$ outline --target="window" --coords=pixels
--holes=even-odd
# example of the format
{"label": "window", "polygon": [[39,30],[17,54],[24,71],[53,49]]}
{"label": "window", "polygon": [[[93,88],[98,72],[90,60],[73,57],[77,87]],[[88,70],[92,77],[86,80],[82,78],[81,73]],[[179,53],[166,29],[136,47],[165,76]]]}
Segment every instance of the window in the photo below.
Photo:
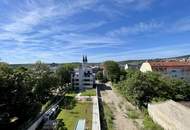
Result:
{"label": "window", "polygon": [[82,84],[85,85],[90,85],[92,84],[86,83]]}
{"label": "window", "polygon": [[177,71],[175,70],[170,71],[173,72],[173,73]]}
{"label": "window", "polygon": [[90,81],[90,79],[85,79],[82,81]]}

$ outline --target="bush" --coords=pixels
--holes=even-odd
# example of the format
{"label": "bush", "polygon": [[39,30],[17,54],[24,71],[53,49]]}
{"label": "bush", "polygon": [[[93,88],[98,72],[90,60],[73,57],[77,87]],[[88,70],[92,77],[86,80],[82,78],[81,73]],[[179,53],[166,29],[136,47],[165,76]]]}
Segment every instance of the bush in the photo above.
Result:
{"label": "bush", "polygon": [[144,118],[143,122],[144,128],[144,130],[165,130],[157,124],[153,122],[153,121],[147,114]]}
{"label": "bush", "polygon": [[[178,100],[188,100],[190,99],[189,95],[190,91],[190,85],[186,82],[182,80],[174,79],[164,76],[158,73],[153,72],[143,73],[139,72],[141,71],[135,71],[132,75],[130,71],[130,74],[126,80],[121,81],[118,83],[114,85],[123,95],[126,98],[131,102],[136,105],[140,108],[145,107],[147,107],[148,103],[152,102],[153,101],[161,101],[169,99]],[[128,72],[127,76],[129,74]]]}
{"label": "bush", "polygon": [[132,119],[138,119],[139,117],[139,113],[134,110],[131,110],[127,112],[127,116]]}

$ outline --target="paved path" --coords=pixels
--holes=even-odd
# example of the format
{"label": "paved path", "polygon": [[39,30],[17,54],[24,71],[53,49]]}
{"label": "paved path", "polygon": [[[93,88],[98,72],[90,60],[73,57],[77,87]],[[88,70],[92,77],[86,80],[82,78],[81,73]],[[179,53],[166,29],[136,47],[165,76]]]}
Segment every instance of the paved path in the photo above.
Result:
{"label": "paved path", "polygon": [[113,91],[109,84],[105,84],[107,85],[106,88],[102,91],[101,89],[101,93],[103,100],[103,102],[107,103],[110,108],[112,111],[114,115],[114,121],[113,119],[115,129],[118,130],[138,130],[137,126],[134,123],[131,119],[127,118],[126,111],[126,107],[131,107],[129,108],[133,107],[132,105],[120,96],[120,95]]}

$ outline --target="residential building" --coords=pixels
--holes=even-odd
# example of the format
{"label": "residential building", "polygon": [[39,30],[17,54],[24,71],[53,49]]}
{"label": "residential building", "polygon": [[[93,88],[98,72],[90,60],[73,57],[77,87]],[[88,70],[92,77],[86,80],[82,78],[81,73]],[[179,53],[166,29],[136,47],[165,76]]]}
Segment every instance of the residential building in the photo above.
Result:
{"label": "residential building", "polygon": [[93,69],[89,66],[88,65],[88,61],[87,56],[83,56],[83,60],[82,64],[79,68],[75,68],[74,71],[71,76],[71,80],[72,84],[76,89],[81,89],[79,90],[83,89],[88,88],[93,88],[93,87],[95,84],[95,74],[93,73]]}
{"label": "residential building", "polygon": [[149,62],[147,61],[143,63],[140,69],[141,72],[154,71],[160,72],[167,75],[175,78],[184,79],[188,81],[190,81],[190,62],[184,61],[160,61],[152,62],[154,61]]}
{"label": "residential building", "polygon": [[120,68],[125,70],[132,69],[139,69],[141,65],[141,63],[129,63],[125,64],[120,64]]}

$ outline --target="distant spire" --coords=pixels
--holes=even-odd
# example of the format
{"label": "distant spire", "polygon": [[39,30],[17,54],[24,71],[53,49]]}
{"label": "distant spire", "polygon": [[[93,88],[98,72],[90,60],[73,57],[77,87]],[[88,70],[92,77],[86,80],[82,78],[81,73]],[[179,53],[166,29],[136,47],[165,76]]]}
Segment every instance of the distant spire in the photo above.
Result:
{"label": "distant spire", "polygon": [[88,62],[87,55],[86,57],[86,64]]}
{"label": "distant spire", "polygon": [[83,54],[83,64],[85,61],[84,55]]}

